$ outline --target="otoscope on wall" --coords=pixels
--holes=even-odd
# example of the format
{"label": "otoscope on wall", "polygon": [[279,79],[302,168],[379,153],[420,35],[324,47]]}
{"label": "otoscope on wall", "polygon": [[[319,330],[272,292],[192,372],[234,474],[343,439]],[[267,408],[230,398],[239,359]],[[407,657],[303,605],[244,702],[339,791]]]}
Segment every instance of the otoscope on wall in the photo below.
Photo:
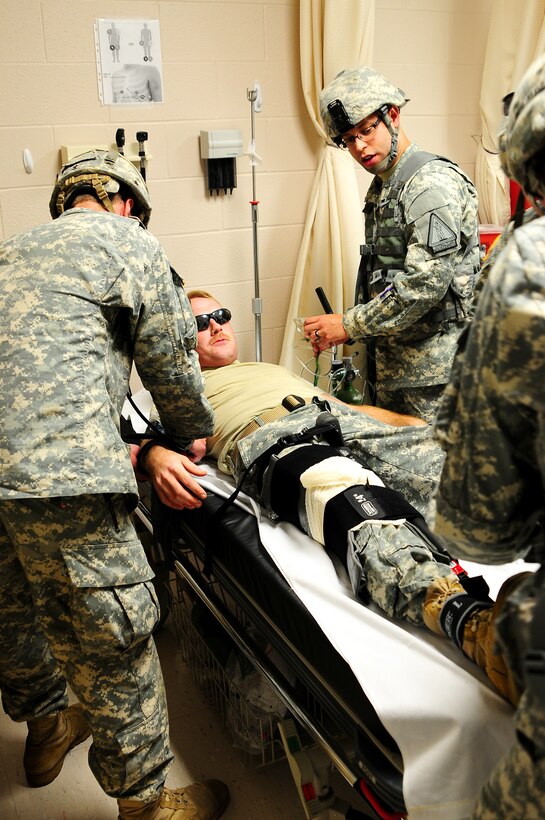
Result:
{"label": "otoscope on wall", "polygon": [[124,155],[125,135],[125,130],[122,128],[118,128],[116,132],[115,138],[118,151],[121,155]]}
{"label": "otoscope on wall", "polygon": [[140,172],[145,182],[146,179],[146,157],[144,144],[148,137],[148,132],[144,131],[137,131],[136,134],[136,139],[139,145],[139,149],[138,154],[140,158]]}

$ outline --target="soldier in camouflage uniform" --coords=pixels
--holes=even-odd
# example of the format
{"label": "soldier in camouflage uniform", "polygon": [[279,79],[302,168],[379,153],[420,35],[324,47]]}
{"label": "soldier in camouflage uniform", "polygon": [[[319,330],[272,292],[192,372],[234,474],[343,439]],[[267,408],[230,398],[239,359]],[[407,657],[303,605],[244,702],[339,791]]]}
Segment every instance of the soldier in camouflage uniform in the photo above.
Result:
{"label": "soldier in camouflage uniform", "polygon": [[349,150],[354,159],[374,177],[365,199],[365,244],[360,247],[362,256],[356,288],[356,305],[342,314],[307,317],[304,328],[316,352],[351,339],[366,342],[369,368],[375,369],[375,403],[379,406],[433,420],[440,396],[446,384],[459,335],[466,322],[479,269],[478,206],[475,186],[458,166],[446,159],[420,150],[417,144],[409,141],[400,124],[400,110],[407,101],[403,92],[370,67],[356,67],[341,72],[322,92],[319,106],[327,135],[340,147]]}
{"label": "soldier in camouflage uniform", "polygon": [[[312,401],[317,388],[282,367],[265,362],[238,362],[236,337],[230,321],[231,313],[204,291],[191,291],[188,295],[197,318],[198,336],[197,349],[205,381],[205,391],[215,412],[215,435],[193,445],[199,458],[206,452],[216,459],[220,469],[233,474],[244,491],[279,517],[290,520],[337,555],[347,568],[355,594],[380,606],[390,616],[428,627],[441,636],[446,633],[437,625],[446,599],[470,604],[465,622],[453,639],[466,655],[483,667],[500,693],[510,696],[502,661],[483,650],[487,635],[486,625],[480,632],[478,646],[474,638],[475,629],[488,614],[487,603],[466,593],[450,563],[433,541],[422,517],[435,490],[443,455],[433,439],[430,426],[417,419],[400,416],[379,408],[363,406],[354,408],[321,393],[319,399],[330,398],[331,412],[338,421],[348,450],[360,461],[330,453],[325,438],[318,445],[286,446],[277,463],[283,471],[293,451],[295,466],[286,480],[274,478],[281,490],[272,504],[262,491],[268,480],[259,478],[259,471],[270,463],[266,452],[279,440],[313,428],[322,417],[322,409]],[[164,504],[177,508],[177,481],[175,455],[156,447],[146,460],[150,477]],[[365,494],[369,520],[365,520],[345,503],[343,492],[358,485],[357,494]],[[288,413],[285,397],[297,398],[302,405]],[[304,460],[310,470],[299,469]],[[332,515],[329,503],[336,505]]]}
{"label": "soldier in camouflage uniform", "polygon": [[497,565],[526,555],[531,548],[542,564],[537,573],[520,575],[500,594],[504,599],[497,618],[497,641],[512,670],[520,699],[516,715],[516,741],[485,784],[474,811],[474,820],[541,820],[545,815],[545,580],[543,564],[543,533],[545,467],[543,457],[545,426],[545,314],[542,302],[545,288],[545,59],[541,58],[529,68],[516,91],[500,141],[500,156],[504,172],[519,183],[540,216],[515,230],[493,266],[479,300],[471,329],[454,363],[452,379],[438,413],[437,436],[447,455],[438,491],[436,529],[464,558]]}
{"label": "soldier in camouflage uniform", "polygon": [[[0,681],[4,709],[13,720],[29,723],[24,763],[28,784],[42,787],[57,777],[67,751],[93,732],[88,762],[105,792],[118,798],[120,819],[181,820],[187,817],[218,818],[229,797],[225,785],[212,780],[175,791],[162,788],[172,760],[163,680],[152,632],[160,614],[150,568],[129,516],[139,499],[130,454],[119,433],[120,414],[133,361],[153,397],[172,446],[180,448],[213,429],[213,412],[203,394],[203,383],[195,350],[195,322],[180,279],[173,273],[158,241],[145,230],[151,210],[147,187],[135,167],[117,152],[93,151],[75,158],[61,169],[50,202],[53,221],[5,241],[0,248],[0,443],[0,634],[1,638]],[[178,456],[184,465],[181,491],[190,507],[204,494],[194,477],[203,471],[184,456]],[[67,708],[67,680],[81,703]]]}

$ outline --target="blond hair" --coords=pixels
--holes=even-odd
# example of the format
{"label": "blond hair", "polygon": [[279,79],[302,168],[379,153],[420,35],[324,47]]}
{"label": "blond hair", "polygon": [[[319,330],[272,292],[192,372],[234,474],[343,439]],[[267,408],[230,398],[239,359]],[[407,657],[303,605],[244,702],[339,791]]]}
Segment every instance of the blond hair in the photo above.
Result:
{"label": "blond hair", "polygon": [[210,299],[214,301],[218,301],[213,295],[208,292],[204,290],[198,289],[193,289],[187,293],[187,298],[190,300],[196,298],[201,298]]}

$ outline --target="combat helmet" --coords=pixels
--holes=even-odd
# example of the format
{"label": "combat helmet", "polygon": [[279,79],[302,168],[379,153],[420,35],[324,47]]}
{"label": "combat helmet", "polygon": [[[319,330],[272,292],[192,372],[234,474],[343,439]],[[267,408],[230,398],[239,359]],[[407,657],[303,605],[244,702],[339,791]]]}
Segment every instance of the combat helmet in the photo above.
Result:
{"label": "combat helmet", "polygon": [[126,158],[115,150],[105,150],[95,149],[75,156],[63,165],[58,174],[50,201],[50,211],[53,218],[57,218],[64,211],[67,200],[77,193],[77,189],[93,188],[106,210],[113,211],[110,195],[119,192],[121,182],[129,188],[136,204],[135,212],[145,227],[149,223],[151,212],[151,201],[145,181],[135,166]]}
{"label": "combat helmet", "polygon": [[390,153],[380,165],[375,166],[372,173],[380,173],[385,170],[393,163],[397,156],[398,129],[393,126],[388,110],[393,105],[402,108],[408,100],[403,91],[369,66],[360,66],[342,70],[320,94],[320,112],[327,135],[337,146],[343,147],[342,135],[376,111],[387,127],[392,139]]}
{"label": "combat helmet", "polygon": [[537,160],[537,155],[545,154],[545,57],[541,57],[531,65],[522,78],[511,100],[507,116],[501,127],[498,137],[501,166],[507,176],[517,182],[529,197],[545,198],[545,174],[543,162]]}

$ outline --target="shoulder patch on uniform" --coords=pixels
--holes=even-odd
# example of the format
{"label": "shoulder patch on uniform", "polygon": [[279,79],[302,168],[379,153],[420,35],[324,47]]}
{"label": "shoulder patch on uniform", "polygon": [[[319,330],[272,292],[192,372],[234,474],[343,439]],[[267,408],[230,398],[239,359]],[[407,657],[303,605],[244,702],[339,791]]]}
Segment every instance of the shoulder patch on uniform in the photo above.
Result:
{"label": "shoulder patch on uniform", "polygon": [[436,213],[432,212],[430,216],[427,244],[433,254],[443,251],[448,250],[457,246],[457,235]]}

